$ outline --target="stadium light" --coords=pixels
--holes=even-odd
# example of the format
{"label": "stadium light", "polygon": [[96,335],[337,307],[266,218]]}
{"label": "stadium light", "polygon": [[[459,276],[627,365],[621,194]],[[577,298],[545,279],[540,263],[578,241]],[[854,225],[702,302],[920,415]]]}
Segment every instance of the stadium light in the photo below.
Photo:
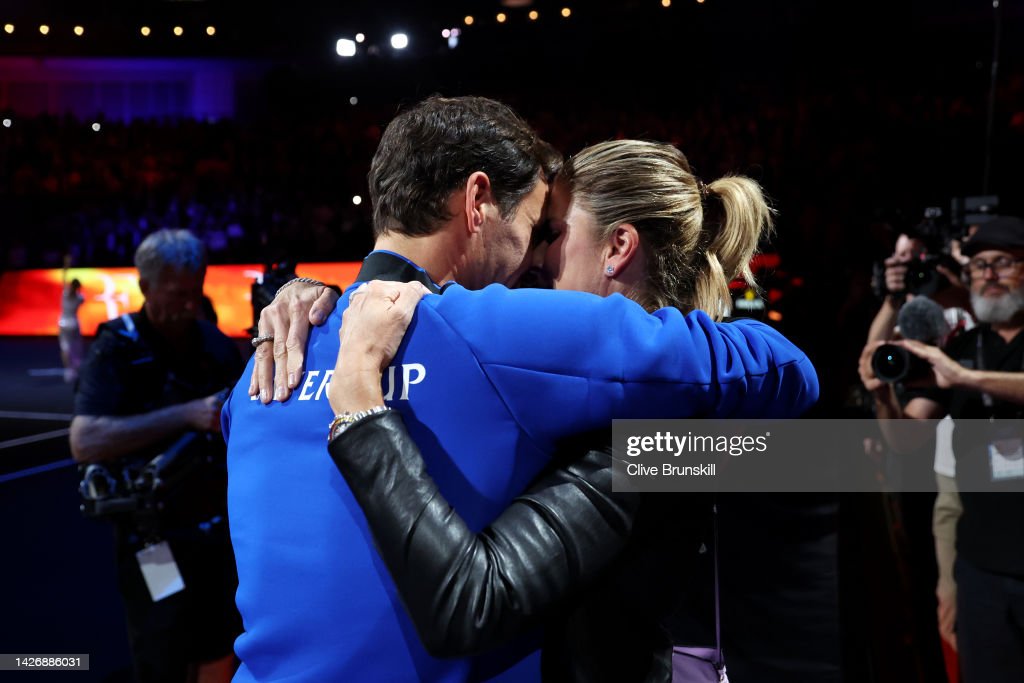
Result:
{"label": "stadium light", "polygon": [[336,50],[338,55],[342,57],[353,57],[356,53],[356,42],[350,39],[343,38],[338,40],[336,44]]}

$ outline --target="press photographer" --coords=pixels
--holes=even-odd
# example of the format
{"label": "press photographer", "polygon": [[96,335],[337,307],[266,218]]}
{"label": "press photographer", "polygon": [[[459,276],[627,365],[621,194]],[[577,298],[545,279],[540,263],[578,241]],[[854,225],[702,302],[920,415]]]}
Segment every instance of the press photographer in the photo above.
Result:
{"label": "press photographer", "polygon": [[[878,385],[899,403],[908,400],[903,386],[931,375],[929,364],[890,339],[912,339],[937,346],[974,325],[968,291],[961,278],[960,242],[969,230],[968,222],[982,219],[972,213],[986,210],[995,201],[978,202],[979,198],[953,199],[948,216],[938,207],[926,207],[921,221],[898,236],[893,255],[876,265],[873,281],[875,292],[882,302],[871,326],[858,366],[864,387]],[[887,510],[898,516],[900,533],[892,537],[890,551],[914,588],[906,596],[905,610],[921,653],[922,674],[929,680],[943,678],[943,648],[939,636],[952,642],[951,621],[940,617],[952,611],[952,561],[942,561],[952,553],[952,543],[936,543],[942,532],[934,526],[939,513],[935,494],[901,492],[886,497]],[[949,489],[955,489],[951,479],[942,479],[938,454],[949,452],[945,431],[924,443],[917,443],[915,451],[888,460],[886,475],[892,482],[907,481],[949,483]],[[870,390],[865,397],[867,405],[877,407]],[[934,587],[940,585],[938,605]],[[885,434],[891,442],[895,435]]]}
{"label": "press photographer", "polygon": [[225,449],[220,434],[220,407],[243,368],[238,348],[211,323],[199,319],[206,266],[205,248],[198,239],[185,230],[161,230],[145,238],[134,255],[145,303],[139,312],[102,324],[81,371],[70,435],[72,454],[83,466],[83,510],[115,523],[118,580],[125,610],[137,681],[229,681],[235,668],[232,645],[242,626],[233,602],[237,581],[227,530]]}
{"label": "press photographer", "polygon": [[965,683],[995,683],[1024,680],[1024,457],[1018,425],[1024,414],[1024,297],[1024,220],[1003,216],[982,224],[964,245],[972,308],[980,325],[952,338],[943,348],[911,340],[898,343],[930,365],[936,388],[909,391],[902,406],[893,388],[862,368],[865,387],[873,393],[879,418],[939,418],[949,413],[955,422],[951,446],[956,460],[956,478],[963,510],[957,526],[955,575],[957,582],[955,636]]}

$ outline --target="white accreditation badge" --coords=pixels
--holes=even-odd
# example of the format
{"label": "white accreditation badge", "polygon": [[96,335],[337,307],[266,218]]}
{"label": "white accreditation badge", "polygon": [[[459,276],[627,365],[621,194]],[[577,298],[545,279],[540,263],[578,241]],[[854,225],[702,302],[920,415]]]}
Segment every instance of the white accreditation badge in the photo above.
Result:
{"label": "white accreditation badge", "polygon": [[998,482],[1020,479],[1024,479],[1024,446],[1020,438],[1010,438],[994,441],[988,445],[988,450],[990,463],[991,481]]}
{"label": "white accreditation badge", "polygon": [[159,543],[147,546],[136,553],[138,563],[153,601],[156,602],[182,591],[185,587],[181,574],[171,552],[169,545],[165,540]]}

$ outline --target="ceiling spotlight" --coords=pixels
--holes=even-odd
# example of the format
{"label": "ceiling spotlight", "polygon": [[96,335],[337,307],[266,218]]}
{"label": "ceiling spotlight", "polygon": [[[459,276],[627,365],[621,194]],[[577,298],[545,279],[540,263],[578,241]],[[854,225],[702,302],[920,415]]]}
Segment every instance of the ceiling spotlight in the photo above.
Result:
{"label": "ceiling spotlight", "polygon": [[77,36],[82,36],[84,33],[84,28],[81,26],[75,26],[73,29],[74,34]]}
{"label": "ceiling spotlight", "polygon": [[174,35],[179,37],[183,35],[183,28],[180,26],[174,26],[173,31]]}
{"label": "ceiling spotlight", "polygon": [[339,39],[336,44],[336,50],[338,55],[342,57],[353,57],[356,53],[356,44],[353,40],[347,39]]}
{"label": "ceiling spotlight", "polygon": [[362,33],[357,33],[355,37],[355,41],[358,43],[361,43],[365,41],[365,35]]}
{"label": "ceiling spotlight", "polygon": [[570,17],[571,13],[571,9],[567,7],[563,7],[561,11],[561,16],[565,18],[566,18]]}
{"label": "ceiling spotlight", "polygon": [[151,32],[151,29],[147,26],[142,26],[140,30],[141,35],[145,37],[149,36]]}
{"label": "ceiling spotlight", "polygon": [[451,33],[450,29],[446,29],[448,28],[442,30],[442,37],[446,39],[450,37]]}
{"label": "ceiling spotlight", "polygon": [[95,122],[91,125],[91,129],[96,132],[99,132],[101,129],[101,125],[99,122]]}
{"label": "ceiling spotlight", "polygon": [[396,33],[391,36],[390,43],[393,48],[397,50],[405,49],[408,46],[409,40],[407,35],[403,33]]}
{"label": "ceiling spotlight", "polygon": [[528,15],[528,16],[531,21],[535,21],[539,18],[539,13],[535,10],[531,10]]}
{"label": "ceiling spotlight", "polygon": [[43,35],[47,35],[49,32],[49,26],[44,24],[39,26],[39,32]]}
{"label": "ceiling spotlight", "polygon": [[362,199],[360,195],[356,195],[352,197],[352,203],[357,206],[361,204],[362,203]]}
{"label": "ceiling spotlight", "polygon": [[451,36],[456,38],[461,35],[461,29],[460,29],[456,27],[451,29]]}
{"label": "ceiling spotlight", "polygon": [[216,32],[216,31],[215,27],[211,25],[206,27],[206,34],[209,36],[214,36]]}
{"label": "ceiling spotlight", "polygon": [[12,123],[11,119],[7,118],[4,118],[2,122],[3,127],[7,128],[11,128]]}
{"label": "ceiling spotlight", "polygon": [[15,27],[13,24],[4,24],[4,31],[8,34],[13,34]]}
{"label": "ceiling spotlight", "polygon": [[498,13],[496,17],[498,23],[503,23],[506,21],[507,17],[505,13]]}
{"label": "ceiling spotlight", "polygon": [[671,6],[671,0],[661,0],[661,6],[667,8]]}
{"label": "ceiling spotlight", "polygon": [[353,96],[349,98],[349,101],[350,105],[354,106],[358,104],[358,98],[354,96]]}
{"label": "ceiling spotlight", "polygon": [[473,24],[474,20],[473,16],[469,15],[467,15],[464,19],[464,21],[465,25],[469,26]]}

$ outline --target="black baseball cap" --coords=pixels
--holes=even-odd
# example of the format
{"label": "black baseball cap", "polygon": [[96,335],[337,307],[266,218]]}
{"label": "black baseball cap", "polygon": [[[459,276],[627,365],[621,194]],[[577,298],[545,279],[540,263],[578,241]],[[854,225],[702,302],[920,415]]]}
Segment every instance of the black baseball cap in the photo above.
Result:
{"label": "black baseball cap", "polygon": [[961,253],[967,256],[972,256],[978,252],[990,249],[995,250],[1024,249],[1024,220],[1010,216],[999,216],[980,225],[977,230],[962,246]]}

